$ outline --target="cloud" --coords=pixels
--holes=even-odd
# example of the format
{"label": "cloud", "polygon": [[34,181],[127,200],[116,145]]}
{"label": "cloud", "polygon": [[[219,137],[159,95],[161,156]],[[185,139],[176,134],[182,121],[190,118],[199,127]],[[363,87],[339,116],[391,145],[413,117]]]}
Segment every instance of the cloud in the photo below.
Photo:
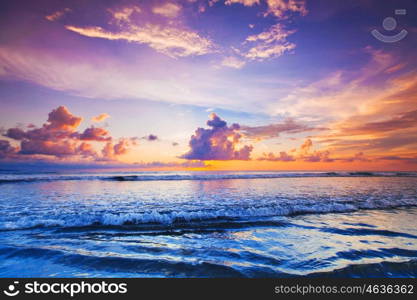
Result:
{"label": "cloud", "polygon": [[91,121],[96,123],[101,122],[105,120],[111,116],[106,113],[103,113],[99,115],[92,118]]}
{"label": "cloud", "polygon": [[266,11],[265,16],[271,14],[279,18],[285,18],[287,12],[299,13],[300,15],[305,16],[308,12],[306,8],[306,2],[303,0],[266,0],[266,1],[268,8],[267,13]]}
{"label": "cloud", "polygon": [[349,135],[357,135],[381,133],[385,133],[391,131],[393,131],[410,128],[417,128],[417,110],[412,110],[414,111],[403,112],[396,115],[388,119],[382,121],[372,122],[367,122],[363,124],[359,124],[353,127],[352,124],[341,125],[340,129],[344,134]]}
{"label": "cloud", "polygon": [[149,135],[142,138],[148,141],[157,141],[159,139],[158,136],[152,134],[149,134]]}
{"label": "cloud", "polygon": [[241,130],[245,137],[257,139],[266,139],[279,137],[280,133],[296,133],[312,131],[318,131],[327,130],[327,128],[319,127],[313,127],[298,123],[293,120],[289,118],[282,123],[278,123],[260,126],[251,127],[249,126],[241,126]]}
{"label": "cloud", "polygon": [[354,151],[357,152],[366,151],[374,156],[389,152],[393,155],[408,157],[417,151],[417,112],[415,108],[417,85],[417,76],[412,74],[409,74],[396,78],[395,83],[394,92],[386,92],[384,96],[380,96],[359,113],[350,116],[332,125],[332,129],[329,134],[315,137],[328,145],[333,151],[342,152]]}
{"label": "cloud", "polygon": [[136,142],[137,138],[120,138],[116,144],[113,144],[113,142],[109,142],[105,144],[104,148],[102,150],[102,154],[104,159],[115,160],[116,156],[123,155],[127,154],[132,146],[136,145]]}
{"label": "cloud", "polygon": [[177,4],[168,2],[166,3],[152,8],[152,12],[155,14],[158,14],[168,18],[174,18],[178,16],[181,10],[181,6]]}
{"label": "cloud", "polygon": [[[375,161],[376,157],[389,153],[399,157],[413,157],[417,150],[417,112],[415,107],[417,91],[417,73],[412,70],[403,70],[403,65],[400,58],[380,50],[376,50],[370,47],[366,47],[359,53],[368,58],[368,62],[360,69],[348,71],[338,71],[327,77],[302,88],[293,90],[290,95],[280,100],[276,114],[294,115],[301,119],[305,118],[312,119],[330,129],[326,132],[314,135],[314,140],[322,144],[323,148],[340,158],[332,158],[336,160],[359,161],[359,157],[355,157],[355,153],[366,152],[369,160]],[[401,74],[392,75],[392,72],[401,72]]]}
{"label": "cloud", "polygon": [[12,139],[18,140],[22,140],[26,136],[26,132],[23,129],[19,128],[12,128],[8,129],[4,135],[4,136],[8,137]]}
{"label": "cloud", "polygon": [[354,156],[341,159],[342,161],[347,162],[353,162],[357,161],[366,162],[370,162],[371,160],[367,158],[363,152],[359,152],[354,155]]}
{"label": "cloud", "polygon": [[254,147],[246,145],[239,149],[238,148],[238,144],[242,136],[239,132],[240,127],[237,123],[227,127],[227,123],[214,113],[212,113],[207,123],[210,129],[199,128],[196,130],[189,143],[190,149],[188,153],[184,154],[181,158],[193,160],[249,160],[251,151]]}
{"label": "cloud", "polygon": [[32,140],[22,140],[21,145],[21,149],[19,154],[28,155],[40,154],[41,155],[49,155],[58,157],[67,156],[78,155],[77,149],[77,145],[75,142],[67,140],[59,141]]}
{"label": "cloud", "polygon": [[152,162],[139,162],[132,164],[136,167],[143,168],[202,168],[207,166],[205,162],[201,161],[195,161],[175,162],[161,162],[156,161]]}
{"label": "cloud", "polygon": [[[4,78],[26,81],[77,96],[99,99],[124,99],[129,98],[141,101],[144,99],[159,102],[205,106],[222,106],[230,108],[235,104],[226,101],[229,97],[219,94],[214,94],[206,87],[226,88],[230,89],[230,81],[226,82],[220,77],[214,77],[208,68],[207,72],[201,72],[201,67],[197,70],[190,70],[192,77],[178,76],[179,73],[184,74],[184,70],[178,67],[181,63],[176,60],[171,60],[163,62],[159,59],[151,62],[146,58],[139,55],[141,63],[141,68],[131,63],[120,63],[119,58],[107,59],[99,55],[86,53],[81,57],[75,57],[51,51],[42,51],[34,49],[26,49],[11,47],[4,48],[0,46],[0,70],[2,66],[7,72]],[[247,98],[253,98],[248,94]],[[236,80],[233,84],[238,84]]]}
{"label": "cloud", "polygon": [[109,141],[112,139],[109,135],[109,132],[103,128],[101,128],[92,126],[89,128],[85,129],[83,133],[78,136],[79,140],[96,141]]}
{"label": "cloud", "polygon": [[397,156],[393,155],[395,156],[383,156],[376,158],[379,160],[391,161],[404,162],[412,164],[417,164],[417,156],[409,157],[401,157]]}
{"label": "cloud", "polygon": [[234,56],[227,56],[229,57],[224,57],[221,62],[221,65],[227,67],[238,69],[241,69],[246,63],[246,62]]}
{"label": "cloud", "polygon": [[[17,127],[7,129],[3,135],[6,137],[20,142],[20,149],[11,146],[8,141],[0,141],[0,158],[11,157],[18,159],[23,158],[23,156],[46,156],[60,159],[65,158],[78,157],[87,158],[91,160],[115,159],[120,155],[127,153],[130,148],[136,145],[137,138],[121,138],[114,146],[112,140],[113,140],[108,131],[103,128],[91,126],[80,133],[77,129],[83,118],[74,115],[64,106],[59,106],[48,114],[47,122],[38,128],[32,124],[25,129]],[[102,151],[103,157],[100,157],[92,144],[85,141],[97,143],[107,142]]]}
{"label": "cloud", "polygon": [[81,123],[82,119],[81,117],[78,117],[70,113],[67,108],[63,106],[59,106],[59,107],[53,110],[48,114],[48,118],[47,122],[40,128],[35,128],[32,126],[29,127],[30,129],[26,131],[18,127],[14,128],[9,128],[4,135],[5,136],[15,140],[44,140],[42,141],[52,140],[54,141],[62,139],[70,138],[74,137],[78,135],[75,131]]}
{"label": "cloud", "polygon": [[[68,25],[64,28],[84,36],[95,38],[100,38],[110,40],[123,40],[134,43],[145,44],[157,51],[173,58],[194,55],[203,55],[214,51],[214,45],[209,39],[202,37],[197,33],[188,29],[178,28],[171,25],[165,26],[157,24],[147,23],[141,26],[138,26],[129,21],[123,23],[121,31],[110,31],[98,26],[92,27],[80,27]],[[130,15],[125,17],[128,19]]]}
{"label": "cloud", "polygon": [[[289,93],[277,101],[278,105],[271,105],[270,109],[276,114],[286,114],[292,116],[305,116],[314,117],[323,120],[333,119],[338,121],[343,120],[353,115],[357,116],[384,104],[388,104],[388,98],[409,88],[412,81],[417,82],[417,77],[411,75],[403,79],[399,77],[395,79],[387,77],[383,75],[385,70],[397,64],[398,58],[393,55],[380,50],[376,50],[370,47],[359,50],[357,54],[367,56],[367,62],[360,68],[353,70],[337,70],[326,76],[318,80],[306,85],[297,85],[287,92]],[[391,114],[387,110],[384,115]]]}
{"label": "cloud", "polygon": [[302,156],[302,159],[306,162],[332,162],[335,160],[329,157],[330,153],[330,152],[326,150],[327,151],[314,151],[313,153],[306,155]]}
{"label": "cloud", "polygon": [[307,152],[312,148],[313,144],[311,139],[307,139],[301,146],[300,148],[302,150],[300,151]]}
{"label": "cloud", "polygon": [[294,161],[296,160],[294,156],[288,154],[284,151],[283,151],[279,153],[279,156],[277,156],[271,152],[267,153],[263,153],[262,157],[258,158],[258,160],[263,161],[276,161],[289,162]]}
{"label": "cloud", "polygon": [[56,109],[55,109],[48,114],[48,120],[46,120],[50,123],[46,125],[45,128],[52,130],[59,130],[72,131],[76,129],[80,124],[82,120],[82,118],[81,117],[77,117],[71,114],[66,107],[62,106],[60,106]]}
{"label": "cloud", "polygon": [[141,11],[142,11],[140,7],[136,5],[132,5],[134,6],[123,7],[115,10],[111,10],[111,8],[109,11],[112,15],[113,18],[116,23],[119,22],[128,22],[130,19],[132,14],[135,13],[141,13]]}
{"label": "cloud", "polygon": [[283,24],[278,23],[278,24],[273,25],[266,31],[260,33],[256,35],[252,35],[246,38],[245,44],[253,45],[247,51],[243,53],[243,56],[251,60],[257,60],[261,61],[265,59],[278,57],[282,55],[286,52],[295,49],[296,45],[287,41],[286,38],[295,32],[295,30],[286,30]]}
{"label": "cloud", "polygon": [[326,150],[322,151],[314,151],[312,154],[310,151],[313,146],[313,143],[311,139],[307,139],[301,146],[300,149],[301,153],[299,157],[299,159],[304,161],[307,162],[331,162],[336,161],[328,156],[330,156],[330,151]]}
{"label": "cloud", "polygon": [[83,142],[78,146],[77,153],[86,158],[87,157],[97,157],[98,155],[94,148],[91,144]]}
{"label": "cloud", "polygon": [[355,136],[348,136],[340,138],[330,144],[329,147],[339,152],[346,151],[366,151],[374,153],[374,154],[391,152],[393,155],[397,150],[399,154],[408,155],[417,152],[417,129],[410,130],[412,131],[396,132],[371,136],[365,136],[361,137]]}
{"label": "cloud", "polygon": [[19,150],[17,148],[12,146],[9,141],[4,140],[0,140],[0,159],[10,156],[10,155],[15,153]]}
{"label": "cloud", "polygon": [[59,20],[61,18],[67,13],[73,11],[69,8],[65,8],[65,9],[57,11],[49,15],[45,16],[45,19],[52,22],[53,21]]}
{"label": "cloud", "polygon": [[114,145],[114,154],[117,155],[123,155],[127,153],[129,149],[130,143],[131,142],[127,139],[124,138],[120,139],[118,143]]}
{"label": "cloud", "polygon": [[112,142],[107,142],[101,151],[103,158],[108,159],[114,159],[115,155],[114,146]]}
{"label": "cloud", "polygon": [[298,155],[296,155],[297,150],[295,148],[289,151],[295,154],[291,155],[284,151],[279,152],[279,155],[275,155],[275,154],[271,152],[267,153],[263,153],[257,160],[262,161],[278,161],[287,162],[300,161],[312,163],[321,162],[329,163],[339,161],[344,163],[361,162],[370,162],[383,159],[384,158],[377,157],[372,159],[367,157],[363,152],[358,152],[352,156],[331,158],[329,150],[323,150],[310,152],[310,150],[313,146],[311,139],[307,139],[300,147],[300,151]]}
{"label": "cloud", "polygon": [[255,4],[259,5],[260,4],[260,0],[226,0],[225,3],[227,5],[237,4],[237,3],[241,4],[245,6],[250,6],[248,7],[255,5]]}
{"label": "cloud", "polygon": [[[266,5],[268,10],[264,13],[264,16],[272,15],[280,19],[288,18],[288,13],[297,13],[301,15],[301,16],[305,16],[308,12],[306,5],[306,0],[265,0]],[[250,7],[254,5],[260,5],[262,0],[225,0],[225,5],[240,4],[245,6]]]}

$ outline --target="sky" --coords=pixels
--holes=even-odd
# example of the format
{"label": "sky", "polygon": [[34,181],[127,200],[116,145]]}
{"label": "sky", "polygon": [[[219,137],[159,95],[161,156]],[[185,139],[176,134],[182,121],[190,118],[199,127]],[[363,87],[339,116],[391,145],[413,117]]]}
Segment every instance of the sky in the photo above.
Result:
{"label": "sky", "polygon": [[[363,170],[399,171],[417,170],[417,3],[412,0],[340,0],[167,0],[155,1],[111,0],[35,1],[5,0],[0,5],[0,167],[19,165],[82,167],[126,167],[150,170]],[[406,30],[407,36],[393,43],[382,42],[371,34],[374,29],[386,36],[395,36]],[[406,14],[395,14],[398,9],[404,9]],[[394,28],[388,28],[387,17]]]}

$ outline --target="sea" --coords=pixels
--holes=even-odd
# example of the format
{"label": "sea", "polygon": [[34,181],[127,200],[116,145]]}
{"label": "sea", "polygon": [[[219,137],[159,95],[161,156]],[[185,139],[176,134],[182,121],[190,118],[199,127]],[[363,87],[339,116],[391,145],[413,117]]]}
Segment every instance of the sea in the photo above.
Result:
{"label": "sea", "polygon": [[151,172],[94,170],[47,172],[0,170],[0,277],[247,277],[252,278],[305,277],[417,277],[417,173],[413,172]]}

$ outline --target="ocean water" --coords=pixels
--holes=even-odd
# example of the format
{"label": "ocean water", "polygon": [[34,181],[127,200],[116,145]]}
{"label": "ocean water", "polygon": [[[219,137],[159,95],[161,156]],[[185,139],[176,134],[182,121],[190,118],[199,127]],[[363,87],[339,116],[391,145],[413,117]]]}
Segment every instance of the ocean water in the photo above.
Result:
{"label": "ocean water", "polygon": [[333,277],[417,277],[417,173],[321,172],[159,172],[19,173],[2,170],[0,178],[0,277],[283,277],[306,276]]}

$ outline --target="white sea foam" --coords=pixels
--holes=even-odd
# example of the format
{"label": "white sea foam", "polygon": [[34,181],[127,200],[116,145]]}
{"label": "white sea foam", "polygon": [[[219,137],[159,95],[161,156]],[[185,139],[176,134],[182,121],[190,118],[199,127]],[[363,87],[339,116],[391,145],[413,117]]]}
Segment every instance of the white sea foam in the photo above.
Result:
{"label": "white sea foam", "polygon": [[204,226],[221,222],[231,224],[235,222],[250,221],[261,221],[271,217],[282,217],[302,214],[335,213],[353,212],[362,209],[383,209],[408,206],[417,206],[417,199],[410,198],[395,201],[381,200],[376,201],[372,200],[354,203],[332,202],[314,204],[310,202],[294,204],[284,203],[277,205],[261,207],[233,208],[233,207],[214,210],[215,209],[187,211],[163,211],[153,210],[135,213],[119,213],[111,212],[83,214],[63,214],[56,218],[42,218],[38,216],[28,216],[22,217],[16,221],[12,221],[0,223],[0,229],[6,230],[25,229],[37,227],[74,227],[97,226],[120,226],[124,225],[129,226],[133,225],[146,227],[152,225],[160,225],[166,227],[171,227],[193,225]]}

